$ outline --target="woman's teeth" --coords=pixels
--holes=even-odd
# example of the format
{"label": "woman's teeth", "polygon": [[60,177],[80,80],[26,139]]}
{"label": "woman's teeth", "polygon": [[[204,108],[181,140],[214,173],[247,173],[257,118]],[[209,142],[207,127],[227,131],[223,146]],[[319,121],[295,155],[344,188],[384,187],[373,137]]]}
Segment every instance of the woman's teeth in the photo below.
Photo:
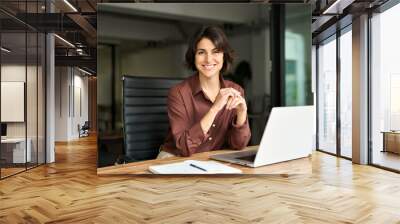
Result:
{"label": "woman's teeth", "polygon": [[202,65],[206,68],[204,69],[211,69],[215,67],[215,65]]}

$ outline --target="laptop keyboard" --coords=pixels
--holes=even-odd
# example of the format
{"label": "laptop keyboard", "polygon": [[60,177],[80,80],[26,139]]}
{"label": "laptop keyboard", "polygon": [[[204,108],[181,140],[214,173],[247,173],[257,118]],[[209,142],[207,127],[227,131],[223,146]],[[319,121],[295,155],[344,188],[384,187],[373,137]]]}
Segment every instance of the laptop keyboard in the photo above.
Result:
{"label": "laptop keyboard", "polygon": [[251,155],[249,156],[237,157],[236,159],[248,161],[253,162],[255,159],[256,155]]}

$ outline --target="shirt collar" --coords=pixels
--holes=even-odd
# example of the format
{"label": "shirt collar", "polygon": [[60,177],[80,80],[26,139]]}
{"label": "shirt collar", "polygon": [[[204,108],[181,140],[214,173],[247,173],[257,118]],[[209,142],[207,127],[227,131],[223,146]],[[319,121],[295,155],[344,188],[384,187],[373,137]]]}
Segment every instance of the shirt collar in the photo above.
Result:
{"label": "shirt collar", "polygon": [[[191,81],[192,93],[194,95],[195,95],[202,91],[201,84],[200,86],[199,76],[197,72],[195,75],[194,74]],[[223,75],[219,75],[220,82],[221,86],[221,88],[225,88],[227,87],[226,82],[223,77]]]}

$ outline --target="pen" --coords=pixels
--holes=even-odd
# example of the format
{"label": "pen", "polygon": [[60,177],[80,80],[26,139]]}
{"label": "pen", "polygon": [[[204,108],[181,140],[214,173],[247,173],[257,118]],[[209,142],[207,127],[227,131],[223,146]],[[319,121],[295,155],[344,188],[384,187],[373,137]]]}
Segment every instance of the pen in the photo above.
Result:
{"label": "pen", "polygon": [[190,166],[194,167],[203,171],[207,172],[207,170],[196,165],[190,163]]}

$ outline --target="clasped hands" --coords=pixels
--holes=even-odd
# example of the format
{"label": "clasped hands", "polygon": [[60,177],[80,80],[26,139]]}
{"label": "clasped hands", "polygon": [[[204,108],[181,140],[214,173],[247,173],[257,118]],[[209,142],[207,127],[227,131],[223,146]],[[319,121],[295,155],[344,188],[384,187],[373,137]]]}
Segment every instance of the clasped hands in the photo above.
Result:
{"label": "clasped hands", "polygon": [[238,113],[247,113],[247,107],[245,99],[243,98],[238,90],[231,88],[221,88],[214,102],[213,107],[218,111],[222,109],[226,106],[226,109],[231,110],[235,108],[236,109]]}

